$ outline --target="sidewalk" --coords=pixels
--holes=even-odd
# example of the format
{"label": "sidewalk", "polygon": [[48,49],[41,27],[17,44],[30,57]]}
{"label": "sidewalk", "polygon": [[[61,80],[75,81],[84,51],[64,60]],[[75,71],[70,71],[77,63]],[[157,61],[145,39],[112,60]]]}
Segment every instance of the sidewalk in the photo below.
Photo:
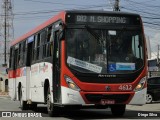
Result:
{"label": "sidewalk", "polygon": [[8,95],[9,97],[8,92],[0,92],[0,96],[4,96],[8,97]]}

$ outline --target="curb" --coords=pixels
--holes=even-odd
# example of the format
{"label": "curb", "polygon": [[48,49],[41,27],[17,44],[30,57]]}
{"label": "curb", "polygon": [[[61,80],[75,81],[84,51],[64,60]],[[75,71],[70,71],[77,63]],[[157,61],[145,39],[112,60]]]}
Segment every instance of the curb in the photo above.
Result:
{"label": "curb", "polygon": [[0,95],[0,98],[10,98],[10,96],[8,95]]}

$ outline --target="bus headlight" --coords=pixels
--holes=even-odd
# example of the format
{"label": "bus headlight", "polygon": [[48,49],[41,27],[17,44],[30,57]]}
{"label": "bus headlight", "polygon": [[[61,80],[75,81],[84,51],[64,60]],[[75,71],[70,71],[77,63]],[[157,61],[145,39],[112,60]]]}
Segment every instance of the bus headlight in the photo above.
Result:
{"label": "bus headlight", "polygon": [[67,83],[69,88],[74,89],[72,90],[80,91],[80,88],[75,84],[71,78],[65,75],[64,77]]}
{"label": "bus headlight", "polygon": [[143,77],[135,88],[134,91],[139,91],[143,89],[146,83],[146,77],[144,77],[144,79]]}

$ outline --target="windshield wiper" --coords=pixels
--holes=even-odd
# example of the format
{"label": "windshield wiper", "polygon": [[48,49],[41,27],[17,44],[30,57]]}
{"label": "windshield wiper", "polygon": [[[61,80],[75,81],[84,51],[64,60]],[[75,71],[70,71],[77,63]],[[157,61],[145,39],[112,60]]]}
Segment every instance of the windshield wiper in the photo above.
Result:
{"label": "windshield wiper", "polygon": [[90,34],[97,40],[100,45],[104,45],[103,44],[104,39],[100,36],[102,35],[100,35],[91,29],[92,28],[87,25],[85,25],[85,27]]}

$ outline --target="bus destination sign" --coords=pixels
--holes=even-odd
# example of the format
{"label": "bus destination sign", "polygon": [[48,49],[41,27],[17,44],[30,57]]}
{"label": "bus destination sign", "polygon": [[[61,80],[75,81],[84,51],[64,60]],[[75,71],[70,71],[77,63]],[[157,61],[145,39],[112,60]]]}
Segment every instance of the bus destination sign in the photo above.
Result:
{"label": "bus destination sign", "polygon": [[123,16],[107,15],[92,15],[76,14],[69,14],[71,15],[67,15],[67,23],[83,24],[89,24],[87,23],[93,24],[97,23],[98,24],[137,24],[139,23],[139,19],[136,19],[139,17],[133,17]]}
{"label": "bus destination sign", "polygon": [[98,23],[115,23],[126,24],[127,20],[127,18],[125,17],[121,17],[107,16],[92,16],[82,15],[78,15],[74,17],[76,17],[76,22],[83,22]]}

